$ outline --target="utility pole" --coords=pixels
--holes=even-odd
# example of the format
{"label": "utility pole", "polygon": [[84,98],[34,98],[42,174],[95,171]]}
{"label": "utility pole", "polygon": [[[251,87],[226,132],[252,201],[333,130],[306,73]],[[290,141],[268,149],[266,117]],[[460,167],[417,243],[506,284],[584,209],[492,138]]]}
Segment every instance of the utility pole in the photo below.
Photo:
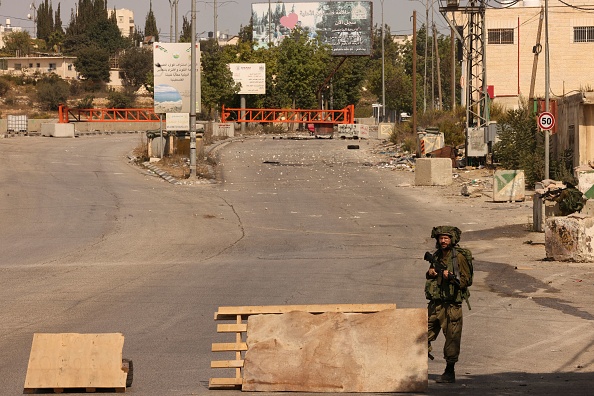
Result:
{"label": "utility pole", "polygon": [[196,78],[196,54],[196,0],[191,0],[191,66],[190,97],[190,177],[196,177]]}
{"label": "utility pole", "polygon": [[489,120],[487,85],[486,55],[485,48],[486,41],[485,12],[487,0],[468,0],[467,6],[459,6],[459,0],[447,0],[447,7],[440,7],[440,11],[452,29],[457,28],[448,16],[448,12],[455,13],[459,12],[467,15],[467,21],[463,29],[464,37],[456,30],[456,34],[464,44],[464,59],[466,63],[464,74],[466,89],[465,95],[466,113],[466,157],[480,156],[483,149],[482,145],[476,144],[471,147],[475,152],[469,152],[469,137],[471,133],[475,138],[482,131],[485,135]]}
{"label": "utility pole", "polygon": [[442,109],[442,91],[441,87],[440,58],[438,44],[437,35],[437,31],[434,23],[433,25],[433,32],[435,49],[436,67],[437,78],[438,90],[438,98],[437,109],[440,110]]}
{"label": "utility pole", "polygon": [[[545,111],[548,112],[550,111],[550,99],[549,95],[550,87],[550,76],[549,53],[549,46],[548,23],[548,0],[545,0]],[[548,129],[544,131],[545,137],[545,143],[544,141],[545,149],[545,179],[549,179],[550,176],[549,171],[550,152],[549,142],[549,138],[550,134]]]}
{"label": "utility pole", "polygon": [[170,31],[169,35],[170,39],[169,43],[174,42],[173,22],[174,8],[174,4],[176,3],[171,1],[173,0],[169,0],[170,6]]}
{"label": "utility pole", "polygon": [[384,11],[383,7],[384,3],[384,0],[381,0],[382,25],[382,38],[381,36],[382,44],[382,122],[385,122],[385,113],[386,115],[385,109],[386,105],[385,94],[385,42],[384,44],[385,38],[384,15]]}
{"label": "utility pole", "polygon": [[175,0],[175,41],[176,43],[179,42],[179,38],[178,15],[178,6],[179,0]]}
{"label": "utility pole", "polygon": [[416,52],[417,44],[417,38],[416,15],[416,11],[413,11],[413,39],[412,70],[412,127],[413,133],[416,134],[417,130],[417,78],[416,80],[417,72],[417,50]]}
{"label": "utility pole", "polygon": [[218,17],[217,12],[217,0],[214,0],[214,34],[217,45],[219,44],[219,37],[217,29],[218,29],[217,24]]}
{"label": "utility pole", "polygon": [[427,110],[427,58],[428,38],[428,34],[429,8],[428,4],[429,0],[426,0],[426,8],[425,31],[425,38],[424,61],[425,65],[424,70],[424,105],[423,112],[425,113]]}
{"label": "utility pole", "polygon": [[451,83],[450,81],[451,89],[451,110],[454,111],[456,107],[456,57],[455,32],[453,28],[449,28],[451,29],[451,33],[450,37],[451,43],[450,49],[451,53]]}

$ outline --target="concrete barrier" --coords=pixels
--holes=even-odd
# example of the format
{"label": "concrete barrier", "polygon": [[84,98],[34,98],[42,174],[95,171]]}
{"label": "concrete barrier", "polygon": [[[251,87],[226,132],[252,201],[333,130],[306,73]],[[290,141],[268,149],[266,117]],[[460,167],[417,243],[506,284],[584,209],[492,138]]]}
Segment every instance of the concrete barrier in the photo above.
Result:
{"label": "concrete barrier", "polygon": [[63,123],[64,124],[56,123],[45,123],[41,125],[41,136],[60,137],[70,137],[74,138],[75,134],[75,129],[73,124],[69,124]]}
{"label": "concrete barrier", "polygon": [[415,185],[426,186],[448,185],[452,184],[453,177],[452,176],[452,161],[448,158],[419,158],[416,160],[415,171]]}
{"label": "concrete barrier", "polygon": [[577,171],[578,184],[578,188],[585,196],[585,197],[589,199],[594,198],[594,170],[588,170],[586,171],[580,170]]}
{"label": "concrete barrier", "polygon": [[499,170],[494,173],[493,180],[493,202],[504,202],[525,201],[525,179],[523,170]]}
{"label": "concrete barrier", "polygon": [[546,220],[545,229],[545,242],[546,258],[557,261],[588,262],[594,262],[594,218],[579,214],[573,214],[569,216],[551,217]]}

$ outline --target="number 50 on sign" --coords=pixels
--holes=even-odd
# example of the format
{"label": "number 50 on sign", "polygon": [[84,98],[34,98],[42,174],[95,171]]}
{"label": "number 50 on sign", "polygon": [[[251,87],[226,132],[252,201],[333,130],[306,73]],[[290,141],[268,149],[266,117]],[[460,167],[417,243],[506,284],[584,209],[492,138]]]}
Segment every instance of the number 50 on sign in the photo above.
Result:
{"label": "number 50 on sign", "polygon": [[555,120],[553,114],[549,112],[544,112],[539,114],[538,121],[538,125],[540,129],[545,130],[551,130],[554,126],[555,124]]}

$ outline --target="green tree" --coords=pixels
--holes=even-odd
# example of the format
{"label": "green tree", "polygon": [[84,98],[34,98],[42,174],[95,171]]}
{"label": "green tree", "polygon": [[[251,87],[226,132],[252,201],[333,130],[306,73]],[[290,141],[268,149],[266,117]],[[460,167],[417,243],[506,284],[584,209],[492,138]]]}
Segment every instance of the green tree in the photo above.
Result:
{"label": "green tree", "polygon": [[123,39],[119,30],[115,17],[115,12],[110,18],[108,15],[106,0],[79,0],[76,14],[72,13],[70,22],[67,28],[63,46],[64,52],[69,53],[77,53],[82,47],[93,46],[98,47],[106,50],[109,54],[114,55],[118,50],[126,47],[130,44],[128,40]]}
{"label": "green tree", "polygon": [[183,16],[181,33],[179,41],[183,43],[186,43],[191,42],[192,39],[191,34],[192,36],[191,29],[191,22],[184,16]]}
{"label": "green tree", "polygon": [[46,0],[38,6],[36,14],[36,30],[37,38],[47,41],[54,30],[54,16],[52,4],[47,0]]}
{"label": "green tree", "polygon": [[61,11],[61,7],[60,3],[58,3],[58,7],[55,13],[54,22],[54,32],[58,32],[64,35],[64,30],[62,26]]}
{"label": "green tree", "polygon": [[97,86],[110,81],[110,76],[109,53],[104,49],[91,46],[81,48],[77,53],[77,58],[74,62],[74,65],[77,71],[90,85]]}
{"label": "green tree", "polygon": [[229,62],[225,57],[222,49],[212,38],[201,45],[201,64],[202,68],[201,79],[201,92],[202,106],[212,118],[214,115],[214,110],[221,104],[233,101],[233,96],[238,92],[239,88],[234,82],[231,71],[227,66]]}
{"label": "green tree", "polygon": [[[366,57],[348,57],[330,81],[331,91],[326,93],[326,97],[330,97],[333,102],[333,109],[341,109],[352,104],[356,104],[360,101],[362,94],[362,89],[367,80],[367,71],[370,63],[370,59]],[[334,59],[334,64],[338,63],[338,59]]]}
{"label": "green tree", "polygon": [[253,15],[250,19],[250,21],[249,25],[245,26],[240,26],[239,35],[239,40],[243,42],[250,43],[250,45],[253,41]]}
{"label": "green tree", "polygon": [[495,144],[493,148],[494,155],[497,161],[506,169],[520,170],[524,170],[527,185],[532,185],[537,181],[544,179],[544,135],[538,131],[536,120],[526,103],[523,103],[520,108],[513,110],[508,110],[506,114],[500,118],[498,125],[500,141]]}
{"label": "green tree", "polygon": [[126,87],[133,91],[137,90],[146,83],[147,77],[148,74],[153,71],[153,54],[151,50],[144,48],[134,47],[126,50],[119,58],[119,64],[124,85]]}
{"label": "green tree", "polygon": [[66,103],[69,93],[69,84],[58,76],[52,73],[51,75],[42,79],[36,84],[37,94],[37,98],[41,105],[46,110],[54,111],[57,110],[60,104]]}
{"label": "green tree", "polygon": [[107,103],[108,108],[129,108],[133,107],[134,101],[134,96],[131,94],[125,92],[121,92],[112,90],[108,94],[108,105]]}
{"label": "green tree", "polygon": [[285,94],[287,100],[284,106],[290,106],[294,108],[316,108],[318,103],[317,91],[330,71],[327,66],[331,60],[330,47],[320,45],[318,40],[310,40],[302,29],[294,28],[289,37],[283,40],[279,45],[278,60],[278,74],[276,84],[279,90]]}
{"label": "green tree", "polygon": [[159,41],[159,31],[158,31],[156,19],[152,9],[152,0],[151,0],[150,5],[149,11],[146,17],[144,30],[145,36],[152,36],[154,37],[154,41]]}
{"label": "green tree", "polygon": [[13,54],[17,56],[25,56],[30,54],[33,48],[31,42],[31,37],[27,31],[17,31],[7,34],[4,38],[4,51],[8,53]]}

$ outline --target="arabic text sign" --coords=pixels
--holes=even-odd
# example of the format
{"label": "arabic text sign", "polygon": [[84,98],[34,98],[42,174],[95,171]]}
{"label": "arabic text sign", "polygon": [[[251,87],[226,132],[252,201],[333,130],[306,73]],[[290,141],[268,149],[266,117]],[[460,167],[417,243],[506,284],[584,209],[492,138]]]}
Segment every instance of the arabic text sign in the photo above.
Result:
{"label": "arabic text sign", "polygon": [[263,63],[233,63],[229,65],[235,83],[241,83],[241,87],[239,94],[266,94],[266,65]]}
{"label": "arabic text sign", "polygon": [[[155,42],[153,45],[154,77],[154,111],[157,113],[190,113],[190,106],[191,58],[191,43],[165,43]],[[197,68],[196,75],[196,108],[199,112],[201,107],[200,82],[200,73],[199,44],[197,44],[196,57]]]}
{"label": "arabic text sign", "polygon": [[294,2],[252,3],[253,36],[257,48],[266,48],[269,44],[278,45],[296,27],[300,27],[311,38],[319,38],[321,42],[332,46],[332,54],[336,56],[353,55],[370,55],[372,42],[372,1],[325,1],[323,2],[293,3]]}

